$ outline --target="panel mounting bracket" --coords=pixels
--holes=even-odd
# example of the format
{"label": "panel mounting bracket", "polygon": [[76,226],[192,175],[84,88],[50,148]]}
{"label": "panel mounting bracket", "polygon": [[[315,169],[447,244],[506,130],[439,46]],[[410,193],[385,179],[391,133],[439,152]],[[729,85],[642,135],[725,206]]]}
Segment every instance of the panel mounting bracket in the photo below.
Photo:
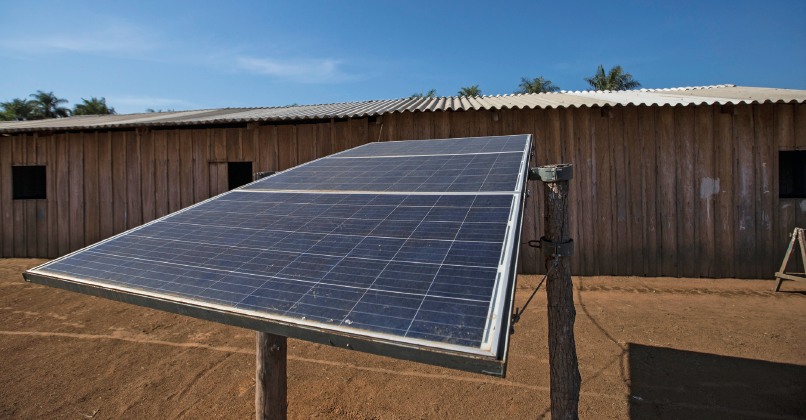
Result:
{"label": "panel mounting bracket", "polygon": [[562,243],[556,243],[549,241],[543,236],[540,240],[540,247],[543,254],[547,256],[562,257],[568,257],[573,256],[574,252],[574,246],[572,238],[568,242]]}
{"label": "panel mounting bracket", "polygon": [[573,166],[570,164],[556,164],[554,165],[549,165],[537,167],[532,167],[529,172],[528,180],[536,180],[548,183],[562,181],[567,181],[573,179]]}
{"label": "panel mounting bracket", "polygon": [[257,181],[258,180],[275,174],[277,172],[275,171],[269,171],[267,172],[261,172],[253,173],[253,181]]}

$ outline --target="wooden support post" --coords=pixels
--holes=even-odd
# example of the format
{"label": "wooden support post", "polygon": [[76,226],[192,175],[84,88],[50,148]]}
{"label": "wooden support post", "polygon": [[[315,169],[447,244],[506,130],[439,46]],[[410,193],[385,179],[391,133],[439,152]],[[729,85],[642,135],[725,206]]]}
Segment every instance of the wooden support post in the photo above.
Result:
{"label": "wooden support post", "polygon": [[256,420],[287,420],[287,337],[257,331],[256,336],[257,341],[256,350],[256,375],[255,394]]}
{"label": "wooden support post", "polygon": [[[557,176],[551,177],[540,176],[544,182],[545,222],[544,239],[540,242],[545,258],[546,271],[550,270],[546,280],[546,288],[548,305],[548,336],[550,375],[550,396],[552,420],[578,420],[578,405],[581,383],[574,334],[575,310],[568,248],[571,244],[569,222],[569,205],[568,200],[569,184],[568,177]],[[562,169],[570,169],[570,165],[552,165],[548,167],[540,167],[541,171],[558,171]]]}

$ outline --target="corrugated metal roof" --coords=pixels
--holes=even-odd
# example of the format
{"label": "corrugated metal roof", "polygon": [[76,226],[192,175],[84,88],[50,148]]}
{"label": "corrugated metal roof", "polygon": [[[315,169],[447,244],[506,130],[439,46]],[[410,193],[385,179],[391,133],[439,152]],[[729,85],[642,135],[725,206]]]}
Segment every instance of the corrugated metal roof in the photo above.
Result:
{"label": "corrugated metal roof", "polygon": [[13,122],[0,122],[0,133],[51,130],[97,129],[145,126],[175,126],[241,122],[342,118],[374,116],[397,112],[416,111],[479,110],[554,108],[568,108],[623,105],[675,105],[781,103],[806,103],[806,90],[797,90],[717,85],[712,86],[659,89],[644,89],[629,91],[565,91],[554,93],[502,95],[473,97],[406,98],[398,99],[267,108],[234,108],[173,112],[97,116],[80,116],[55,119]]}

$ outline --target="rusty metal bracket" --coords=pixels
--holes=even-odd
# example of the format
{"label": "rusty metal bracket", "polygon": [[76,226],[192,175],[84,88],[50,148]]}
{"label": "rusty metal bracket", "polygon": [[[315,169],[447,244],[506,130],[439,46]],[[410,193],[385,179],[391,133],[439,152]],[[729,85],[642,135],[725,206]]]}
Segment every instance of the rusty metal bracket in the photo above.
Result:
{"label": "rusty metal bracket", "polygon": [[549,241],[544,237],[540,238],[540,248],[543,254],[547,256],[564,257],[571,257],[574,253],[574,245],[572,239],[565,243],[556,243]]}
{"label": "rusty metal bracket", "polygon": [[561,181],[565,181],[573,179],[573,166],[570,164],[557,164],[555,165],[549,165],[537,167],[532,167],[529,172],[528,180],[536,180],[548,183]]}
{"label": "rusty metal bracket", "polygon": [[258,172],[253,174],[253,181],[257,181],[258,180],[275,174],[277,172],[275,171],[269,171],[267,172]]}

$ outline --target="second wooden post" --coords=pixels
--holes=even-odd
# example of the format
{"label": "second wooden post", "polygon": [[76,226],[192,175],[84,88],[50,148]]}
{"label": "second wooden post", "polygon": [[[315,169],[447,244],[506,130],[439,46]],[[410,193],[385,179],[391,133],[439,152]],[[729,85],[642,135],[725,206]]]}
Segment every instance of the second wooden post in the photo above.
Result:
{"label": "second wooden post", "polygon": [[568,203],[569,181],[573,176],[571,165],[550,165],[538,168],[538,178],[544,182],[545,214],[545,225],[544,236],[541,240],[541,246],[545,259],[545,265],[548,272],[546,283],[548,318],[548,338],[550,373],[550,396],[552,420],[578,420],[578,404],[581,383],[574,334],[575,312],[570,265],[570,258],[573,253],[573,243],[570,237]]}

